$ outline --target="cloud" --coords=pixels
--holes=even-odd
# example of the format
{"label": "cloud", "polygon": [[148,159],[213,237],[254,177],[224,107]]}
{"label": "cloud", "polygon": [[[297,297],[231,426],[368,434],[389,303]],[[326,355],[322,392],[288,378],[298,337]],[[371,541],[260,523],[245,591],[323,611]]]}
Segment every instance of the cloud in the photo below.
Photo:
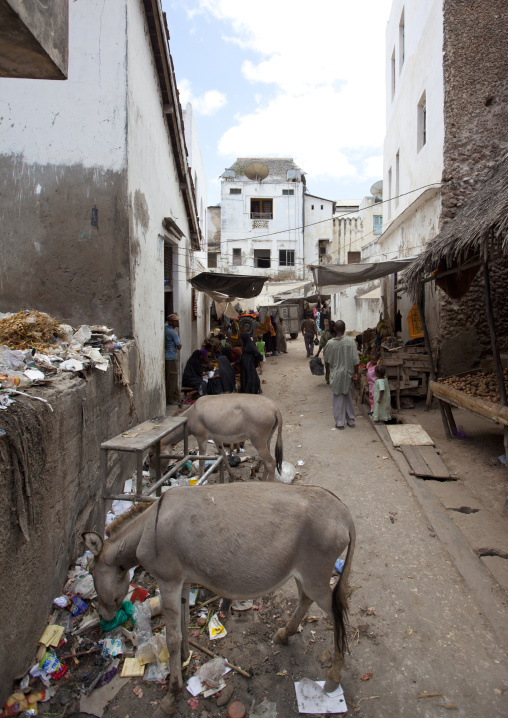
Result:
{"label": "cloud", "polygon": [[384,33],[391,0],[365,0],[361,3],[325,0],[310,5],[307,0],[242,0],[199,0],[200,12],[210,14],[224,25],[223,39],[234,42],[248,54],[241,67],[243,77],[252,87],[252,107],[234,118],[234,124],[225,131],[219,142],[219,153],[232,159],[238,156],[291,156],[309,175],[309,182],[314,177],[377,179],[382,173],[380,161],[385,124]]}
{"label": "cloud", "polygon": [[200,96],[194,96],[191,88],[191,84],[189,80],[185,78],[179,82],[178,87],[180,97],[180,101],[183,107],[189,102],[192,104],[195,113],[203,115],[212,115],[227,104],[227,98],[225,94],[215,90],[209,90]]}

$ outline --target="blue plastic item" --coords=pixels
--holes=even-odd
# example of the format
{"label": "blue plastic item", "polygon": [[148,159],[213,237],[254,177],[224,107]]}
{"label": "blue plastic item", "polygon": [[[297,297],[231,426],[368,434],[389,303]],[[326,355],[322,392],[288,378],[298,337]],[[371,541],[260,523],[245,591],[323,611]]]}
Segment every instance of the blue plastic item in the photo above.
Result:
{"label": "blue plastic item", "polygon": [[345,561],[342,559],[338,558],[336,562],[335,563],[335,568],[338,573],[342,573]]}

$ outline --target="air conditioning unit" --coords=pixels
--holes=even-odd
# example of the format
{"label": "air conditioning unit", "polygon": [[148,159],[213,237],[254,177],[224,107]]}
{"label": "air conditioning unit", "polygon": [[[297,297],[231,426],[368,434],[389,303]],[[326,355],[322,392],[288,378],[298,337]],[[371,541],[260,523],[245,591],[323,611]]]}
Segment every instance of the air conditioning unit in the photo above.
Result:
{"label": "air conditioning unit", "polygon": [[225,169],[223,176],[224,178],[229,179],[235,178],[235,171],[231,169]]}

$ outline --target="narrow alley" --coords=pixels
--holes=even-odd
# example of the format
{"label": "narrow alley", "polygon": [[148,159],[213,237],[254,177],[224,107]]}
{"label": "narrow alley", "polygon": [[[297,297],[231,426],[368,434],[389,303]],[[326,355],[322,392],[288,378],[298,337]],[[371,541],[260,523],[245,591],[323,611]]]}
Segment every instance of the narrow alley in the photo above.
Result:
{"label": "narrow alley", "polygon": [[[288,354],[268,359],[263,376],[263,392],[277,402],[283,414],[284,458],[298,467],[297,483],[321,485],[337,494],[348,506],[356,523],[357,541],[352,572],[348,637],[351,652],[346,661],[342,684],[350,713],[366,716],[439,716],[446,707],[465,717],[503,716],[507,710],[506,635],[494,630],[457,569],[454,561],[368,418],[358,409],[355,429],[334,430],[329,389],[322,376],[311,376],[302,338],[288,344]],[[302,633],[292,638],[288,647],[275,646],[270,639],[276,629],[286,621],[297,594],[292,581],[271,596],[253,597],[260,610],[229,614],[224,621],[228,635],[210,645],[214,652],[253,674],[250,680],[230,672],[227,679],[234,687],[234,696],[249,708],[265,700],[276,702],[278,718],[293,716],[296,709],[294,682],[304,677],[314,680],[325,680],[327,653],[332,650],[332,633],[325,617],[314,603],[308,614],[318,619],[303,623]],[[148,701],[161,700],[162,688],[140,681],[145,695],[139,701],[133,694],[132,678],[105,710],[104,716],[147,716]],[[213,718],[225,715],[225,709],[216,708],[215,698],[200,699],[196,713],[186,704],[191,695],[184,691],[177,714]],[[505,610],[504,595],[492,579],[489,598],[496,606],[501,623]],[[245,444],[246,454],[254,454],[251,445]]]}

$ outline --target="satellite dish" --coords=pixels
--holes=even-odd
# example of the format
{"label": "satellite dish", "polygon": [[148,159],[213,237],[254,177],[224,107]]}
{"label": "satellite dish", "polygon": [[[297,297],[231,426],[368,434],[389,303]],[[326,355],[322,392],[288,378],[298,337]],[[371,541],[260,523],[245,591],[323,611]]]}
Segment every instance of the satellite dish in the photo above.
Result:
{"label": "satellite dish", "polygon": [[254,162],[245,167],[244,173],[250,180],[254,180],[261,181],[267,177],[269,173],[268,167],[262,163],[258,162]]}
{"label": "satellite dish", "polygon": [[376,182],[375,182],[370,189],[371,194],[375,197],[377,197],[382,198],[383,192],[383,182],[384,181],[380,180]]}

